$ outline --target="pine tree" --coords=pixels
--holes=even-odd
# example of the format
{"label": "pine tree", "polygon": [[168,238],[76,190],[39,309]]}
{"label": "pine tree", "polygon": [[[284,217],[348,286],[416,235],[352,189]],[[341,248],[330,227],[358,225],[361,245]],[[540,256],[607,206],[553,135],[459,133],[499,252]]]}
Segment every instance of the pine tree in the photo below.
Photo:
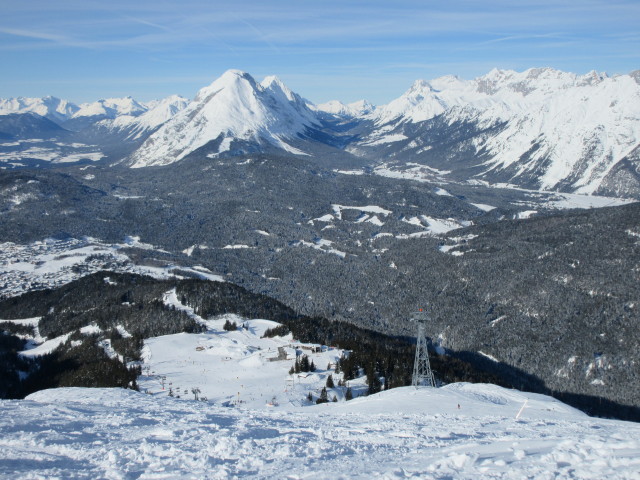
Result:
{"label": "pine tree", "polygon": [[329,401],[327,392],[326,387],[323,387],[320,396],[316,401],[317,404],[326,403]]}
{"label": "pine tree", "polygon": [[349,386],[346,391],[345,398],[346,401],[352,400],[353,398],[352,390]]}
{"label": "pine tree", "polygon": [[311,392],[309,392],[307,398],[307,399],[309,402],[313,402],[313,397]]}
{"label": "pine tree", "polygon": [[335,386],[333,379],[331,374],[327,377],[326,386],[328,388],[334,388]]}
{"label": "pine tree", "polygon": [[238,329],[236,322],[231,322],[227,319],[224,324],[223,329],[226,331],[234,331]]}
{"label": "pine tree", "polygon": [[379,378],[375,372],[374,373],[369,381],[369,383],[368,394],[372,394],[380,392],[382,388],[382,385]]}
{"label": "pine tree", "polygon": [[303,372],[309,372],[310,370],[309,359],[307,355],[302,355],[302,357],[300,360],[300,370]]}

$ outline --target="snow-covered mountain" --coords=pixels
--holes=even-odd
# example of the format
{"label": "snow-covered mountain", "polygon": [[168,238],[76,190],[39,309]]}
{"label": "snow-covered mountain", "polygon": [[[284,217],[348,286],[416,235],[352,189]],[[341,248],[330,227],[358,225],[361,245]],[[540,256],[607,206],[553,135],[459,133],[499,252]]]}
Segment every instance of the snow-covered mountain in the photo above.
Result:
{"label": "snow-covered mountain", "polygon": [[[560,189],[589,194],[596,192],[611,170],[640,145],[640,86],[636,75],[621,75],[612,77],[594,72],[581,76],[548,68],[540,68],[519,72],[494,69],[486,75],[466,82],[453,76],[442,77],[430,82],[418,81],[401,97],[375,110],[369,117],[375,128],[349,150],[356,153],[365,153],[373,147],[386,150],[387,155],[396,157],[407,156],[429,162],[437,149],[440,159],[439,168],[447,168],[443,158],[459,161],[461,149],[466,153],[465,167],[475,169],[471,174],[480,179],[506,182],[548,190]],[[460,130],[462,125],[466,131],[452,142],[453,130]],[[448,146],[443,153],[442,146],[448,142]]]}
{"label": "snow-covered mountain", "polygon": [[[134,167],[170,164],[207,145],[207,155],[276,151],[340,158],[358,165],[369,162],[401,175],[409,161],[444,172],[450,181],[510,184],[530,189],[627,197],[640,197],[640,72],[614,76],[595,72],[578,75],[545,67],[519,72],[495,69],[485,75],[469,81],[450,75],[429,81],[417,80],[402,96],[378,108],[363,100],[347,104],[335,100],[315,106],[287,88],[277,77],[268,77],[260,84],[247,73],[231,69],[199,92],[192,102],[176,96],[143,105],[130,97],[105,99],[79,106],[53,97],[0,100],[0,114],[36,113],[54,121],[66,129],[82,133],[80,143],[91,143],[109,151],[109,160],[126,160]],[[128,146],[117,150],[110,147],[123,141]]]}
{"label": "snow-covered mountain", "polygon": [[212,149],[214,154],[229,151],[235,141],[264,144],[294,153],[303,153],[289,143],[304,134],[308,129],[318,125],[318,120],[302,99],[291,91],[276,77],[268,77],[260,85],[249,74],[236,70],[229,70],[210,85],[200,90],[193,101],[184,109],[168,121],[143,144],[130,158],[132,167],[142,167],[156,165],[166,165],[180,160],[197,149],[215,141]]}
{"label": "snow-covered mountain", "polygon": [[[265,335],[280,324],[263,318],[247,318],[230,313],[202,318],[174,286],[162,294],[162,304],[206,327],[190,333],[184,332],[144,338],[139,361],[128,361],[115,341],[133,337],[121,316],[114,332],[97,343],[102,364],[124,362],[140,368],[137,391],[120,388],[49,388],[32,393],[22,400],[0,400],[0,474],[4,477],[120,478],[141,477],[188,478],[287,478],[294,474],[326,479],[343,478],[342,472],[349,471],[349,478],[614,478],[635,479],[640,465],[640,424],[591,417],[551,397],[483,383],[454,382],[440,387],[399,387],[368,395],[367,375],[349,379],[344,368],[337,370],[338,360],[355,354],[337,348],[295,340],[292,334]],[[50,353],[78,349],[105,333],[103,323],[96,323],[92,312],[89,325],[46,339],[40,317],[2,321],[35,335],[19,355],[34,361]],[[98,278],[98,285],[118,286],[126,277],[106,272]],[[304,355],[316,368],[296,372],[295,366]],[[82,248],[82,255],[95,255],[93,248]],[[51,261],[59,262],[60,255],[50,255]],[[60,261],[75,262],[71,256]]]}
{"label": "snow-covered mountain", "polygon": [[51,96],[40,98],[31,98],[21,97],[5,99],[0,99],[0,115],[30,113],[34,113],[57,123],[63,122],[67,120],[80,110],[80,107],[66,100],[62,100]]}
{"label": "snow-covered mountain", "polygon": [[78,111],[73,114],[71,118],[90,117],[98,117],[115,118],[121,115],[137,116],[147,111],[147,107],[139,103],[129,96],[124,98],[111,98],[99,100],[95,102],[81,104]]}
{"label": "snow-covered mountain", "polygon": [[63,126],[71,130],[80,131],[86,128],[93,126],[96,122],[107,119],[114,119],[121,116],[138,116],[146,112],[148,108],[129,96],[122,98],[109,98],[79,105],[79,109],[69,118],[64,122]]}
{"label": "snow-covered mountain", "polygon": [[342,117],[353,118],[361,117],[372,113],[376,107],[366,100],[362,100],[347,104],[337,100],[333,100],[328,102],[311,106],[314,110]]}
{"label": "snow-covered mountain", "polygon": [[150,108],[142,113],[134,114],[135,110],[131,113],[118,115],[115,118],[102,120],[97,123],[95,127],[104,128],[116,132],[124,133],[127,137],[134,140],[139,139],[146,134],[151,132],[170,119],[188,105],[189,101],[183,97],[177,95],[173,95],[164,99],[146,104],[144,108]]}
{"label": "snow-covered mountain", "polygon": [[47,118],[58,123],[63,123],[72,119],[84,118],[107,118],[112,119],[123,115],[132,116],[138,116],[148,111],[149,107],[137,101],[131,97],[102,99],[94,102],[84,103],[77,105],[71,102],[51,96],[39,98],[31,98],[21,97],[5,99],[0,99],[0,115],[30,113],[34,113]]}

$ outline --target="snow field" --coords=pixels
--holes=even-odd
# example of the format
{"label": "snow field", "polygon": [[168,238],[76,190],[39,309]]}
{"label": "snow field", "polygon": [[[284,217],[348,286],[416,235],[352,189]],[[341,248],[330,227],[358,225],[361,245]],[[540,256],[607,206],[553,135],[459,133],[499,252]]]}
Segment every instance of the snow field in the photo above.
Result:
{"label": "snow field", "polygon": [[[490,385],[454,384],[438,390],[407,387],[344,403],[322,405],[303,409],[263,409],[231,408],[116,389],[60,389],[37,392],[23,401],[0,401],[0,475],[4,478],[199,478],[216,479],[239,478],[339,479],[344,478],[505,478],[510,479],[533,478],[636,479],[640,470],[640,426],[632,423],[594,419],[545,397],[511,391]],[[529,398],[529,407],[517,421],[515,414],[522,399]]]}
{"label": "snow field", "polygon": [[[327,348],[324,352],[312,353],[311,349],[320,346],[303,344],[293,341],[291,337],[261,338],[265,331],[279,325],[271,320],[246,320],[231,314],[205,321],[193,313],[189,308],[180,305],[170,293],[164,297],[166,303],[175,304],[197,320],[206,323],[209,331],[199,334],[189,334],[183,333],[152,338],[145,341],[143,353],[143,373],[138,382],[141,391],[157,396],[168,396],[170,388],[173,395],[192,400],[195,396],[192,390],[199,389],[199,397],[205,398],[207,402],[220,405],[239,405],[249,408],[296,407],[309,404],[306,397],[310,391],[317,398],[329,374],[333,374],[336,388],[328,390],[329,398],[343,399],[346,388],[336,387],[341,376],[326,370],[329,363],[334,366],[343,351]],[[317,371],[290,375],[289,371],[295,362],[296,354],[307,354],[317,367]],[[239,327],[246,324],[247,330],[225,331],[222,327],[226,321],[235,322]],[[270,361],[278,356],[278,347],[284,348],[287,360]],[[364,389],[363,380],[357,380],[352,387],[355,393]]]}

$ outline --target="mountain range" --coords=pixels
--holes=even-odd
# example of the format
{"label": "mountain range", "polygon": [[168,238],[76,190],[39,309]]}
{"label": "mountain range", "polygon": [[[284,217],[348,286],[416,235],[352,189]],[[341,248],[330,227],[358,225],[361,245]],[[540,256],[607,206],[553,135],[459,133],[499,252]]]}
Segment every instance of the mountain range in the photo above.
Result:
{"label": "mountain range", "polygon": [[[165,165],[184,159],[197,150],[212,157],[258,153],[276,152],[315,157],[338,157],[356,167],[373,168],[381,165],[400,172],[410,163],[438,170],[451,180],[512,185],[528,189],[639,198],[640,194],[640,71],[614,76],[593,72],[581,76],[548,68],[536,68],[521,72],[496,69],[469,82],[450,75],[430,81],[417,80],[402,96],[378,108],[365,101],[346,104],[336,101],[315,105],[290,90],[282,81],[272,75],[259,82],[245,72],[230,70],[203,89],[190,101],[178,96],[144,104],[128,97],[78,105],[52,97],[0,99],[0,136],[10,140],[24,140],[26,128],[16,128],[20,115],[38,114],[70,132],[64,137],[77,143],[92,144],[107,162],[121,162],[136,168]],[[29,154],[16,155],[7,144],[1,145],[0,158],[8,167],[29,165]],[[48,128],[40,137],[48,140],[52,134]]]}
{"label": "mountain range", "polygon": [[[130,263],[158,272],[179,271],[188,277],[205,271],[217,279],[275,299],[303,315],[352,324],[389,335],[415,336],[415,327],[409,320],[416,307],[428,305],[433,319],[427,330],[434,343],[520,388],[574,397],[571,403],[583,407],[601,406],[608,414],[638,419],[638,285],[640,268],[638,163],[639,74],[612,76],[593,73],[581,76],[548,69],[533,69],[521,73],[497,70],[469,82],[451,76],[415,84],[398,99],[377,108],[365,102],[312,104],[272,76],[259,82],[246,73],[231,69],[189,101],[177,96],[146,104],[126,97],[79,106],[53,98],[3,100],[0,126],[0,298],[13,298],[21,292],[48,289],[99,270],[129,271]],[[116,246],[117,254],[104,254],[104,243]],[[86,297],[102,295],[102,281]],[[25,311],[15,318],[34,317]]]}

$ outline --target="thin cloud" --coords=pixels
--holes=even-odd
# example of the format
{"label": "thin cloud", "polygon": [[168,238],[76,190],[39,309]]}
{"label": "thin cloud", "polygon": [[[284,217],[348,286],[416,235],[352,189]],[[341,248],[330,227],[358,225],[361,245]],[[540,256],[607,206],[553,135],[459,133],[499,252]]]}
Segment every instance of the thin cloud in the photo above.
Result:
{"label": "thin cloud", "polygon": [[[450,73],[466,77],[482,75],[493,67],[519,69],[547,65],[566,70],[636,70],[640,48],[637,20],[640,16],[640,3],[636,0],[517,0],[457,0],[448,4],[409,0],[386,3],[364,0],[309,2],[282,0],[277,2],[224,0],[185,0],[181,2],[137,0],[60,0],[4,0],[0,25],[0,61],[3,65],[2,95],[12,95],[12,89],[47,68],[72,84],[77,78],[77,91],[88,88],[81,78],[88,72],[105,72],[105,78],[118,75],[135,86],[134,78],[166,78],[169,70],[205,77],[204,84],[229,67],[239,67],[252,73],[263,72],[296,79],[300,93],[314,97],[324,96],[331,84],[336,98],[355,97],[385,97],[384,91],[407,85],[417,78],[433,78]],[[307,75],[306,84],[294,74]],[[167,95],[176,92],[167,84]]]}
{"label": "thin cloud", "polygon": [[47,40],[57,42],[64,42],[69,40],[68,37],[63,36],[58,34],[53,34],[45,32],[30,30],[0,27],[0,33],[3,33],[7,35],[15,36],[34,39],[43,40]]}

